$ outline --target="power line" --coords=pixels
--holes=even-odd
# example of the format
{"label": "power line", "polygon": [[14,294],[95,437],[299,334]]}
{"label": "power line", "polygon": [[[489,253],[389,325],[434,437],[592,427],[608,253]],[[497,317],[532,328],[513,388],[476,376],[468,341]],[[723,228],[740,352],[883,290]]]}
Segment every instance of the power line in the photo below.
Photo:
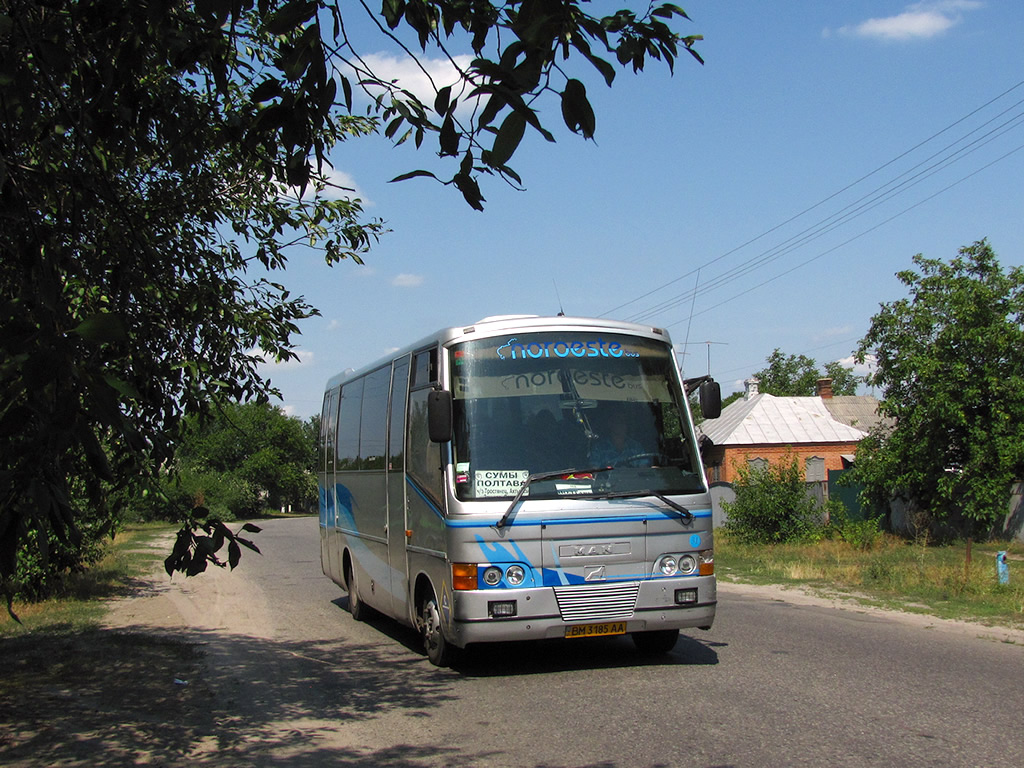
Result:
{"label": "power line", "polygon": [[[971,142],[920,170],[926,164],[1000,116],[992,119],[885,184],[876,188],[831,216],[811,226],[712,279],[704,284],[702,290],[704,294],[746,275],[833,231],[911,189],[942,170],[959,161],[1024,123],[1023,110]],[[640,320],[672,308],[690,299],[690,293],[669,298],[629,319]],[[896,182],[916,170],[919,171],[901,183]],[[946,187],[942,191],[951,188],[954,184]],[[1024,104],[1024,99],[1016,105]]]}
{"label": "power line", "polygon": [[[974,171],[877,224],[797,265],[783,272],[742,291],[705,309],[695,313],[694,317],[702,315],[785,276],[833,252],[878,229],[922,205],[1008,157],[1024,149],[1024,143]],[[677,324],[682,320],[665,324],[666,329]]]}
{"label": "power line", "polygon": [[[964,146],[956,147],[975,134],[1024,104],[1024,100],[1020,100],[948,144],[928,157],[835,212],[796,234],[722,273],[701,285],[699,291],[704,295],[736,280],[816,240],[898,196],[1024,123],[1024,111],[1018,112]],[[811,206],[740,245],[702,264],[698,267],[604,313],[609,314],[641,301],[755,243],[832,200],[946,133],[1024,85],[1024,81],[1020,81],[972,111],[890,160]],[[799,265],[803,266],[855,240],[915,208],[945,191],[1016,152],[1019,148],[1008,153],[879,224]],[[639,320],[664,312],[696,297],[696,285],[692,291],[677,294],[636,312],[630,319]],[[779,275],[737,295],[743,295],[777,279]]]}

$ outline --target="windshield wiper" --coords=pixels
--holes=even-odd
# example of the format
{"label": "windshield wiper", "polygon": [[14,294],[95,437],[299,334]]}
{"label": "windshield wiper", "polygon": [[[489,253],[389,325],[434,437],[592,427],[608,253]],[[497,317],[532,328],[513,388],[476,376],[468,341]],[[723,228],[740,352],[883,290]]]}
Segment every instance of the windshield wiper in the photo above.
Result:
{"label": "windshield wiper", "polygon": [[678,517],[684,522],[689,523],[694,520],[694,515],[690,510],[675,502],[660,492],[649,489],[639,490],[611,492],[602,493],[583,497],[589,499],[636,498],[643,496],[653,496],[663,502],[674,511],[678,513]]}
{"label": "windshield wiper", "polygon": [[568,469],[531,474],[525,480],[507,510],[497,523],[496,527],[499,531],[508,524],[517,506],[528,487],[535,482],[552,479],[572,479],[571,475],[582,475],[608,471],[613,468],[609,466],[595,468],[581,469]]}

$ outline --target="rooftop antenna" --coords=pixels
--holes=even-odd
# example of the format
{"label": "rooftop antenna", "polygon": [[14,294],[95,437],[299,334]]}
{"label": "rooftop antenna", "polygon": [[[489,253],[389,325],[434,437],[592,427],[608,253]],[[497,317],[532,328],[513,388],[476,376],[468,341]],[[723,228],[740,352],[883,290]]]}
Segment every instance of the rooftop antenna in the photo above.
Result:
{"label": "rooftop antenna", "polygon": [[562,304],[557,286],[557,283],[553,278],[552,281],[556,295],[556,299],[558,303],[559,307],[559,311],[557,316],[564,317],[565,313]]}
{"label": "rooftop antenna", "polygon": [[684,346],[703,344],[707,345],[707,362],[708,374],[710,377],[711,359],[711,344],[724,345],[728,345],[728,342],[712,341],[702,341],[700,342],[684,342]]}

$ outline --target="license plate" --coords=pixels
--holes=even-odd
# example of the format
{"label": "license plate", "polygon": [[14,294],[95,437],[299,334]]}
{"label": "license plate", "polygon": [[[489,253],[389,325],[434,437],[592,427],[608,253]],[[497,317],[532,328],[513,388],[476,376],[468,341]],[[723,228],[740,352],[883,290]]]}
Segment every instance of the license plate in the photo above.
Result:
{"label": "license plate", "polygon": [[626,622],[607,622],[605,623],[600,623],[570,626],[565,628],[565,638],[570,638],[593,637],[626,634]]}

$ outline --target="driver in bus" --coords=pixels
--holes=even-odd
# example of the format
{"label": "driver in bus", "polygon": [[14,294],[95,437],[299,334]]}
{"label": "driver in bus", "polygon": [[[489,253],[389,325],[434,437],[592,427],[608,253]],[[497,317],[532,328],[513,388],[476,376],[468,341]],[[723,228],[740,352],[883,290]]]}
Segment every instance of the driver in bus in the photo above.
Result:
{"label": "driver in bus", "polygon": [[591,462],[596,466],[622,466],[635,465],[638,460],[650,457],[650,452],[643,447],[640,442],[629,435],[629,425],[627,416],[622,410],[614,410],[605,428],[591,449]]}

